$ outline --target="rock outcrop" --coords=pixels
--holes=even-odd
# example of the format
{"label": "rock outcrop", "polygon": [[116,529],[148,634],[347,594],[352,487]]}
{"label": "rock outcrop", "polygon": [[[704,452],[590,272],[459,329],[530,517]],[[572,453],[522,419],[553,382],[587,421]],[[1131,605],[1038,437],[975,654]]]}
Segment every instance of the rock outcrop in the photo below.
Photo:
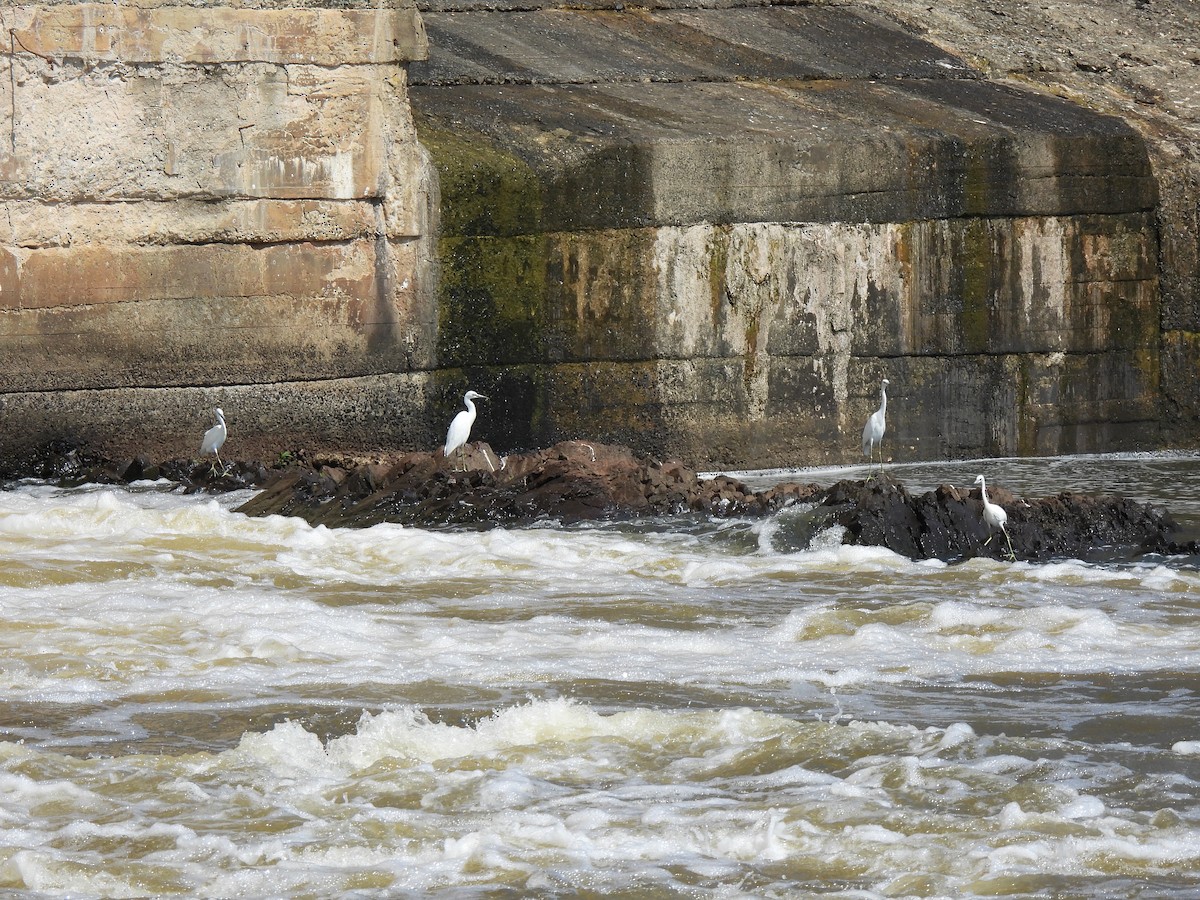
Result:
{"label": "rock outcrop", "polygon": [[165,480],[177,484],[187,493],[203,492],[219,493],[260,487],[271,478],[275,470],[260,462],[236,460],[220,465],[213,459],[176,458],[155,460],[143,453],[121,458],[112,458],[62,442],[54,442],[32,452],[21,461],[19,469],[11,471],[0,470],[0,479],[23,477],[40,479],[64,486],[77,486],[87,484],[130,484],[134,482]]}
{"label": "rock outcrop", "polygon": [[311,468],[283,470],[239,510],[251,516],[274,513],[299,516],[313,523],[334,526],[367,526],[383,522],[425,526],[453,525],[484,526],[520,524],[546,519],[568,524],[595,519],[677,515],[705,510],[719,515],[759,514],[811,496],[817,486],[785,485],[757,494],[733,479],[721,476],[701,482],[694,471],[677,462],[662,462],[639,456],[626,447],[570,441],[543,450],[497,458],[488,445],[474,442],[463,459],[444,460],[440,453],[416,452],[366,462],[330,460]]}
{"label": "rock outcrop", "polygon": [[868,483],[842,481],[819,493],[819,503],[804,515],[803,535],[834,526],[844,529],[843,543],[885,547],[914,559],[956,560],[976,556],[1010,559],[1010,550],[1015,559],[1087,558],[1096,553],[1108,555],[1121,551],[1197,554],[1200,550],[1194,542],[1175,542],[1176,525],[1166,512],[1121,497],[1063,493],[1050,497],[1023,499],[1002,488],[993,488],[989,498],[1007,511],[1006,533],[990,532],[982,517],[981,493],[948,485],[914,496],[899,483],[887,477]]}
{"label": "rock outcrop", "polygon": [[[830,487],[787,482],[756,492],[729,475],[703,479],[684,465],[641,457],[624,447],[570,441],[539,451],[497,460],[486,444],[472,444],[464,471],[455,471],[438,453],[415,453],[367,462],[329,461],[316,466],[283,470],[239,510],[247,515],[292,514],[315,524],[361,527],[386,522],[425,526],[493,527],[549,520],[567,524],[590,520],[695,515],[722,517],[766,515],[793,507],[786,523],[787,540],[801,550],[819,533],[838,528],[844,543],[886,547],[911,558],[955,560],[976,556],[1008,557],[1009,545],[1003,534],[990,535],[983,521],[980,495],[947,485],[915,497],[888,475],[865,482],[842,481]],[[1087,556],[1095,552],[1199,553],[1196,544],[1173,544],[1175,525],[1165,512],[1122,498],[1068,493],[1025,501],[998,487],[992,497],[1009,511],[1008,534],[1015,558],[1030,560]]]}
{"label": "rock outcrop", "polygon": [[[551,522],[567,525],[588,521],[688,517],[758,517],[781,513],[776,542],[780,550],[805,550],[817,535],[836,531],[842,543],[885,547],[914,559],[935,558],[952,561],[977,556],[1009,558],[1006,536],[987,532],[979,493],[948,485],[915,496],[888,474],[866,481],[840,481],[830,487],[788,481],[757,491],[727,474],[705,478],[678,462],[648,458],[621,446],[570,440],[540,451],[498,457],[486,443],[474,442],[447,461],[439,451],[348,457],[303,454],[267,465],[239,460],[219,467],[213,460],[177,459],[157,462],[144,455],[115,460],[60,444],[47,447],[27,462],[26,474],[67,485],[165,479],[178,483],[185,492],[262,489],[236,510],[249,516],[288,515],[330,527],[367,527],[386,522],[422,527],[484,528]],[[1177,527],[1167,512],[1119,497],[1068,493],[1026,500],[994,485],[990,497],[1008,511],[1007,535],[1016,559],[1085,558],[1093,554],[1144,553],[1200,555],[1196,540],[1178,540]]]}

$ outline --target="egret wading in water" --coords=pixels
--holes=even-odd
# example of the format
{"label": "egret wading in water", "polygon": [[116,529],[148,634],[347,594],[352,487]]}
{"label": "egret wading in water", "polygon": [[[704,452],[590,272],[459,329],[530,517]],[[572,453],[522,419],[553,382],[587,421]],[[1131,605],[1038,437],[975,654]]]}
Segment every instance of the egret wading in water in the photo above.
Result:
{"label": "egret wading in water", "polygon": [[471,429],[476,417],[477,412],[473,400],[489,398],[473,390],[468,390],[462,399],[467,409],[459,412],[454,418],[448,430],[444,451],[444,457],[448,458],[452,452],[459,450],[461,459],[463,453],[461,449],[469,439]]}
{"label": "egret wading in water", "polygon": [[879,446],[879,463],[881,476],[883,471],[883,463],[882,440],[886,426],[885,418],[887,402],[886,388],[890,383],[887,378],[883,378],[881,385],[881,403],[878,409],[870,415],[864,427],[862,435],[862,453],[870,458],[868,473],[868,481],[870,477],[870,467],[874,462],[874,449]]}
{"label": "egret wading in water", "polygon": [[227,438],[227,429],[223,411],[219,406],[213,410],[217,423],[205,432],[200,447],[201,456],[212,454],[216,455],[216,464],[213,464],[211,471],[215,473],[217,464],[220,464],[223,472],[225,467],[220,458],[219,451]]}
{"label": "egret wading in water", "polygon": [[980,486],[983,505],[983,518],[988,527],[989,535],[983,546],[988,546],[993,536],[992,529],[999,528],[1003,533],[1007,543],[1010,560],[1015,562],[1015,553],[1012,547],[1011,540],[1006,529],[1007,513],[1002,507],[989,501],[987,496],[984,475],[978,474],[974,482]]}

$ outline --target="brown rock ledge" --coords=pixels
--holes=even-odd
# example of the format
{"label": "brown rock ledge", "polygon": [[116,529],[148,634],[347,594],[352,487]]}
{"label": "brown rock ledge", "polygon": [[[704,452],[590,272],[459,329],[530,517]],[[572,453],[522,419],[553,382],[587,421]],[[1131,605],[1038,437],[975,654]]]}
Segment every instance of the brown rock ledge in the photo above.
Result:
{"label": "brown rock ledge", "polygon": [[[64,446],[49,448],[29,474],[63,483],[125,483],[144,478],[168,478],[190,491],[220,492],[262,486],[262,490],[235,510],[249,516],[288,515],[331,527],[365,527],[385,522],[424,527],[486,528],[550,521],[568,525],[583,521],[685,516],[754,517],[792,508],[783,522],[784,541],[801,550],[819,533],[840,528],[842,543],[885,547],[910,558],[954,561],[977,556],[1008,557],[1008,545],[999,533],[989,542],[979,492],[945,484],[916,496],[889,475],[865,481],[841,481],[829,487],[788,482],[758,492],[726,474],[704,480],[683,464],[640,456],[625,447],[575,440],[540,450],[498,458],[485,442],[468,444],[463,458],[446,460],[439,450],[384,454],[374,458],[298,457],[278,460],[272,469],[260,463],[235,462],[220,470],[207,461],[183,460],[155,463],[143,457],[115,462]],[[1180,539],[1178,527],[1166,511],[1121,497],[1067,493],[1025,500],[994,484],[989,497],[1008,512],[1007,530],[1016,559],[1119,557],[1139,554],[1200,555],[1198,541]]]}

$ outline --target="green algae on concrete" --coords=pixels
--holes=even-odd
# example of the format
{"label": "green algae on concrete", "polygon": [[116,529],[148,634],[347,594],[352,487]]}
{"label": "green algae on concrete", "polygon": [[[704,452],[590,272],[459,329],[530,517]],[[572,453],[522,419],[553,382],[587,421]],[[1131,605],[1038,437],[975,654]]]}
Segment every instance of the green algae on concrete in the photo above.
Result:
{"label": "green algae on concrete", "polygon": [[1168,437],[1178,445],[1200,446],[1200,376],[1200,331],[1179,329],[1164,332],[1161,337],[1161,380],[1163,404],[1169,414],[1163,418]]}
{"label": "green algae on concrete", "polygon": [[418,120],[418,138],[429,153],[439,176],[441,200],[441,231],[443,235],[510,235],[535,233],[540,230],[542,214],[541,187],[536,173],[525,161],[479,134],[466,135],[449,131]]}
{"label": "green algae on concrete", "polygon": [[713,321],[717,321],[724,306],[729,289],[727,279],[727,269],[731,237],[731,230],[729,226],[719,226],[714,228],[708,245],[709,253],[709,275],[710,297]]}
{"label": "green algae on concrete", "polygon": [[996,264],[995,248],[991,232],[985,220],[973,219],[968,222],[962,233],[962,302],[961,325],[963,340],[963,350],[967,353],[986,353],[989,349],[991,320],[990,311],[993,294],[993,277]]}
{"label": "green algae on concrete", "polygon": [[545,357],[544,316],[548,246],[549,238],[544,235],[505,237],[442,237],[437,244],[441,268],[439,305],[439,360],[444,366],[490,365],[539,361]]}
{"label": "green algae on concrete", "polygon": [[419,121],[418,136],[430,154],[439,177],[441,232],[436,244],[439,273],[438,302],[438,359],[441,366],[459,367],[531,362],[543,358],[544,345],[542,329],[547,265],[547,238],[539,233],[541,218],[541,190],[536,174],[525,162],[479,135],[468,137]]}
{"label": "green algae on concrete", "polygon": [[551,235],[547,280],[546,323],[547,358],[555,362],[586,362],[590,360],[645,360],[656,356],[656,329],[647,325],[656,321],[658,299],[653,271],[656,231],[648,228],[558,232]]}

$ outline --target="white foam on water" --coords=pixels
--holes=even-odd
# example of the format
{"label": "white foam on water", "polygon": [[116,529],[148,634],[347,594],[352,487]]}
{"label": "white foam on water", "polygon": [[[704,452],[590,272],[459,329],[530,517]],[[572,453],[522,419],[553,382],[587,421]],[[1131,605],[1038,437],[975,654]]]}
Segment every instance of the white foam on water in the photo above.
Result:
{"label": "white foam on water", "polygon": [[[768,549],[773,519],[761,522],[759,554],[714,554],[712,546],[693,536],[653,534],[632,537],[604,530],[494,529],[482,532],[440,532],[381,525],[366,529],[328,529],[288,517],[247,518],[214,501],[157,492],[134,494],[111,489],[45,497],[14,491],[0,493],[0,537],[19,541],[25,551],[43,555],[57,550],[77,556],[89,550],[102,560],[120,554],[143,562],[147,553],[216,553],[236,571],[253,577],[292,575],[315,582],[347,582],[386,586],[451,578],[518,579],[554,589],[573,584],[588,586],[609,577],[687,584],[691,586],[722,586],[752,577],[767,579],[809,571],[922,573],[946,569],[941,561],[912,562],[884,549],[841,545],[833,531],[804,553],[776,554]],[[1173,591],[1200,590],[1200,577],[1156,565],[1140,572],[1116,571],[1074,563],[1011,566],[977,559],[957,569],[971,577],[989,578],[1001,572],[1007,578],[1071,584],[1110,583]]]}
{"label": "white foam on water", "polygon": [[[401,684],[427,680],[491,685],[573,680],[582,664],[594,678],[714,687],[811,681],[828,686],[1002,671],[1143,671],[1200,664],[1200,635],[1123,604],[1166,582],[1174,592],[1189,573],[1165,578],[1156,566],[1139,575],[1067,563],[999,569],[994,562],[954,567],[908,561],[884,549],[838,546],[792,554],[715,553],[694,537],[532,529],[478,533],[427,532],[390,525],[336,531],[281,517],[248,519],[209,501],[99,491],[54,498],[43,518],[52,524],[32,558],[86,569],[75,582],[0,587],[9,662],[0,669],[0,685],[14,696],[90,700],[191,689],[236,695],[320,680]],[[725,603],[755,600],[764,584],[781,590],[773,625],[733,619],[703,630],[678,628],[679,615],[661,623],[603,615],[605,597],[645,596],[652,586],[677,592],[661,603],[717,620]],[[844,599],[846,584],[868,584],[869,603],[807,598],[810,583],[832,584]],[[513,610],[513,617],[473,617],[473,594],[482,608]],[[355,605],[328,605],[326,592],[357,591]],[[934,602],[923,598],[951,590],[962,597]],[[569,615],[557,612],[566,597],[577,606]],[[455,615],[432,615],[448,605]]]}
{"label": "white foam on water", "polygon": [[7,885],[50,892],[133,896],[128,867],[145,866],[139,885],[180,886],[200,895],[342,892],[363,884],[419,891],[507,883],[520,888],[585,878],[595,891],[616,890],[633,883],[673,890],[681,868],[704,881],[735,885],[752,871],[788,883],[834,877],[863,883],[866,896],[879,896],[904,873],[934,878],[948,895],[967,896],[977,881],[1023,873],[1066,873],[1084,877],[1159,874],[1200,861],[1192,829],[1178,817],[1153,817],[1072,787],[1086,761],[1062,755],[1062,746],[1025,742],[1022,756],[993,754],[995,740],[959,723],[943,730],[854,721],[843,726],[793,720],[743,709],[701,712],[636,710],[608,715],[566,701],[540,701],[501,710],[471,727],[439,724],[408,708],[364,716],[356,731],[323,743],[294,722],[245,736],[236,748],[217,754],[81,759],[70,763],[75,781],[103,785],[108,798],[100,809],[68,802],[49,816],[42,772],[62,771],[65,760],[42,751],[9,748],[0,761],[31,773],[0,794],[11,852],[0,868]]}
{"label": "white foam on water", "polygon": [[[968,896],[1028,875],[1170,879],[1198,868],[1189,759],[1198,753],[1182,717],[1134,748],[992,734],[986,718],[934,728],[881,721],[818,721],[813,705],[787,699],[815,695],[821,715],[831,710],[819,689],[942,684],[1023,672],[1170,676],[1200,665],[1200,631],[1191,625],[1200,580],[1194,570],[1158,565],[917,563],[880,549],[847,547],[832,533],[804,552],[778,553],[753,530],[641,534],[614,528],[430,532],[390,525],[342,532],[279,517],[251,519],[230,512],[231,500],[105,489],[70,493],[25,487],[0,493],[0,691],[24,710],[81,709],[46,725],[39,745],[0,742],[0,886],[48,893],[115,896],[178,893],[210,896],[454,890],[701,892],[734,897],[743,882],[784,896],[797,885],[846,884],[845,896]],[[361,717],[355,729],[324,740],[300,720],[253,728],[222,752],[130,755],[154,714],[245,715],[270,701],[357,715],[362,693],[398,704]],[[611,709],[549,699],[503,705],[473,724],[462,724],[452,705],[487,710],[493,696],[539,696],[587,683],[616,684]],[[110,752],[72,758],[48,750],[103,730],[119,736]],[[450,698],[447,721],[402,703],[419,684]],[[729,708],[674,710],[675,692]],[[742,709],[760,697],[792,717]],[[1129,768],[1141,756],[1152,774],[1143,780]]]}

